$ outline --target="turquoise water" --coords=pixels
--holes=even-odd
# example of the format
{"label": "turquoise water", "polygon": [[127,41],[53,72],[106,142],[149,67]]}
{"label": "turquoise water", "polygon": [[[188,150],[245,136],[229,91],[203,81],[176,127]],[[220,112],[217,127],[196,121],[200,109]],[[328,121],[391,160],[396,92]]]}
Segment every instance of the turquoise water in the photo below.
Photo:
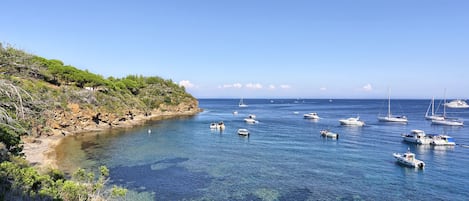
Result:
{"label": "turquoise water", "polygon": [[[409,119],[409,124],[382,123],[377,121],[377,114],[387,112],[387,100],[287,100],[244,100],[250,107],[238,108],[238,100],[220,99],[199,100],[204,111],[197,116],[152,122],[142,127],[83,137],[78,136],[65,139],[61,164],[63,169],[70,170],[77,166],[89,168],[105,165],[109,167],[113,184],[121,185],[140,193],[131,199],[180,200],[469,200],[469,167],[469,148],[460,145],[469,145],[469,129],[465,127],[434,126],[423,118],[430,100],[396,100],[392,102],[392,111],[396,114],[406,114]],[[446,133],[454,137],[458,146],[452,147],[418,146],[402,142],[400,135],[413,129],[421,129],[429,133]],[[415,153],[417,158],[425,161],[426,167],[423,171],[398,165],[392,156],[393,152],[405,152],[408,148]],[[364,127],[340,127],[338,120],[357,115],[368,124]],[[460,117],[469,124],[469,109],[453,109],[447,111],[449,116]],[[319,136],[319,131],[326,128],[341,134],[338,140],[326,139]],[[222,132],[209,130],[210,122],[224,121],[227,128]],[[303,119],[303,114],[316,111],[322,119],[315,121]],[[256,114],[259,124],[246,124],[242,120],[250,114]],[[237,128],[247,128],[252,133],[249,138],[236,135]],[[238,115],[233,115],[233,111],[238,111]]]}

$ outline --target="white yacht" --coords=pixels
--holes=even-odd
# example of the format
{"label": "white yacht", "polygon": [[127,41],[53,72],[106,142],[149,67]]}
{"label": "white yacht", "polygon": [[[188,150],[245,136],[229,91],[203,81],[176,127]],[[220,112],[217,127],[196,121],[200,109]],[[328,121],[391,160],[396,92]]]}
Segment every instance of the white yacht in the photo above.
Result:
{"label": "white yacht", "polygon": [[364,126],[365,124],[365,122],[359,119],[358,115],[356,118],[351,117],[351,118],[344,119],[340,119],[339,121],[341,125],[359,126]]}
{"label": "white yacht", "polygon": [[449,136],[445,135],[436,135],[438,136],[433,136],[431,144],[434,145],[440,145],[451,146],[455,146],[456,144],[453,138]]}
{"label": "white yacht", "polygon": [[313,112],[311,113],[304,114],[304,118],[307,119],[319,119],[320,118],[317,113]]}
{"label": "white yacht", "polygon": [[415,158],[415,154],[413,153],[408,149],[408,151],[407,152],[403,154],[397,153],[393,153],[393,155],[399,163],[404,165],[412,167],[417,168],[423,169],[425,167],[425,163],[422,161]]}
{"label": "white yacht", "polygon": [[241,98],[238,105],[240,107],[248,107],[248,105],[244,103],[243,98]]}
{"label": "white yacht", "polygon": [[391,109],[390,98],[390,90],[388,90],[388,108],[387,115],[385,116],[378,116],[378,120],[382,122],[394,122],[407,123],[408,121],[406,116],[402,115],[392,115],[391,112],[390,107]]}
{"label": "white yacht", "polygon": [[410,133],[404,134],[401,135],[404,141],[412,143],[421,144],[429,144],[433,141],[431,137],[427,136],[423,130],[414,129],[416,130],[411,130],[411,132]]}
{"label": "white yacht", "polygon": [[465,101],[460,99],[458,99],[445,103],[445,106],[449,108],[469,108],[469,106]]}
{"label": "white yacht", "polygon": [[330,138],[337,139],[339,138],[339,134],[337,133],[332,132],[326,129],[320,131],[320,135],[324,137],[328,137]]}
{"label": "white yacht", "polygon": [[242,128],[237,130],[238,135],[247,136],[249,136],[250,133],[249,132],[247,129]]}
{"label": "white yacht", "polygon": [[[428,107],[425,115],[425,119],[430,120],[444,120],[444,116],[442,115],[437,115],[435,114],[434,101],[434,97],[433,97],[431,102],[430,103],[429,107]],[[431,108],[431,112],[429,115],[430,110]]]}

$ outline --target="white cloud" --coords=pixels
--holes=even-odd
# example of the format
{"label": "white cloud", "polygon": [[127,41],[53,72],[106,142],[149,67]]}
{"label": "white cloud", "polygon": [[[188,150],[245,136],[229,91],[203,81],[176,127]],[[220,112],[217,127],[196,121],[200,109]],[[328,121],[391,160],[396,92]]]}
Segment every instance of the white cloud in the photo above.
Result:
{"label": "white cloud", "polygon": [[363,86],[362,89],[366,91],[372,91],[373,89],[371,85],[372,84],[367,84]]}
{"label": "white cloud", "polygon": [[322,91],[326,91],[328,89],[326,87],[322,87],[318,90]]}
{"label": "white cloud", "polygon": [[282,84],[284,85],[280,85],[280,88],[285,89],[290,89],[291,87],[292,86],[288,85]]}
{"label": "white cloud", "polygon": [[258,83],[252,84],[254,83],[249,83],[245,85],[246,88],[255,89],[261,89],[264,87],[260,84]]}
{"label": "white cloud", "polygon": [[233,83],[235,84],[226,84],[218,86],[218,88],[242,88],[242,84],[238,83]]}
{"label": "white cloud", "polygon": [[270,84],[269,87],[269,89],[273,89],[272,90],[276,89],[276,86],[272,84]]}
{"label": "white cloud", "polygon": [[242,84],[238,83],[236,83],[232,85],[234,86],[232,87],[237,88],[242,88]]}
{"label": "white cloud", "polygon": [[179,86],[182,86],[186,88],[186,89],[193,88],[196,86],[188,80],[183,80],[179,82]]}

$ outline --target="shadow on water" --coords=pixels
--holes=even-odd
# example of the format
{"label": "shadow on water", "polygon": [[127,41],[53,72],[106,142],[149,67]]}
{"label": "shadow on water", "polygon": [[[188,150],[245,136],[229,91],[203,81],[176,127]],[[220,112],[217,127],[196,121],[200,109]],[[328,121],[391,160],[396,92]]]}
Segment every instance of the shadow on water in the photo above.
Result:
{"label": "shadow on water", "polygon": [[189,160],[188,158],[170,158],[154,162],[156,163],[128,167],[124,166],[120,166],[110,169],[112,181],[111,184],[123,185],[128,188],[140,192],[154,192],[159,199],[164,200],[176,200],[191,199],[203,196],[202,189],[207,188],[213,179],[206,172],[193,172],[185,168],[178,165],[179,164]]}

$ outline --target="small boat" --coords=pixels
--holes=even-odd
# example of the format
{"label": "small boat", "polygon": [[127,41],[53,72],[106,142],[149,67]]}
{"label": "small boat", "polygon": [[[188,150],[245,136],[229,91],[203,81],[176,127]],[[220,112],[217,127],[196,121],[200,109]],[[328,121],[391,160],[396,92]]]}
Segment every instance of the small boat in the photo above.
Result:
{"label": "small boat", "polygon": [[446,107],[451,108],[469,108],[469,104],[467,104],[464,100],[458,99],[451,101],[444,104]]}
{"label": "small boat", "polygon": [[341,125],[359,126],[364,126],[365,124],[365,122],[359,119],[359,117],[354,118],[352,117],[350,118],[344,119],[340,119],[339,121]]}
{"label": "small boat", "polygon": [[240,107],[248,107],[248,105],[243,102],[243,98],[241,98],[238,105]]}
{"label": "small boat", "polygon": [[252,114],[249,114],[247,118],[244,119],[245,122],[248,123],[252,124],[259,123],[256,119],[255,121],[256,115]]}
{"label": "small boat", "polygon": [[307,119],[319,119],[320,118],[317,113],[313,112],[311,113],[304,114],[304,118]]}
{"label": "small boat", "polygon": [[218,122],[220,123],[211,123],[210,125],[210,129],[223,130],[225,129],[225,126],[223,121]]}
{"label": "small boat", "polygon": [[401,135],[404,141],[417,144],[429,144],[432,142],[432,138],[431,137],[426,135],[424,131],[422,130],[414,129],[416,130],[411,130],[411,132],[407,134],[403,134]]}
{"label": "small boat", "polygon": [[246,118],[244,120],[246,123],[255,124],[260,122],[256,120],[251,118]]}
{"label": "small boat", "polygon": [[249,132],[247,129],[242,128],[237,130],[238,135],[247,136],[249,136],[250,133]]}
{"label": "small boat", "polygon": [[408,151],[407,152],[403,154],[397,153],[393,153],[394,158],[396,158],[397,162],[404,165],[412,167],[417,168],[423,169],[425,167],[425,163],[422,161],[415,158],[415,154],[413,153],[408,149]]}
{"label": "small boat", "polygon": [[446,146],[455,146],[456,144],[453,138],[449,136],[445,135],[436,135],[438,136],[433,136],[432,139],[431,145],[434,145],[439,146],[437,145]]}
{"label": "small boat", "polygon": [[322,130],[321,129],[320,134],[321,136],[326,137],[337,139],[339,138],[339,134],[337,133],[332,132],[326,129]]}
{"label": "small boat", "polygon": [[210,129],[217,129],[218,128],[217,123],[211,123],[210,125]]}
{"label": "small boat", "polygon": [[[431,101],[429,106],[427,110],[425,115],[425,119],[430,120],[444,120],[444,116],[442,115],[437,115],[435,114],[434,103],[434,98],[432,98],[432,101]],[[431,108],[431,112],[429,115],[430,110]]]}
{"label": "small boat", "polygon": [[394,122],[407,123],[408,121],[406,116],[402,115],[392,115],[391,112],[390,107],[391,109],[390,98],[390,90],[388,90],[388,108],[387,115],[385,116],[378,116],[378,120],[382,122]]}
{"label": "small boat", "polygon": [[238,113],[238,111],[233,111],[233,115],[237,115]]}

